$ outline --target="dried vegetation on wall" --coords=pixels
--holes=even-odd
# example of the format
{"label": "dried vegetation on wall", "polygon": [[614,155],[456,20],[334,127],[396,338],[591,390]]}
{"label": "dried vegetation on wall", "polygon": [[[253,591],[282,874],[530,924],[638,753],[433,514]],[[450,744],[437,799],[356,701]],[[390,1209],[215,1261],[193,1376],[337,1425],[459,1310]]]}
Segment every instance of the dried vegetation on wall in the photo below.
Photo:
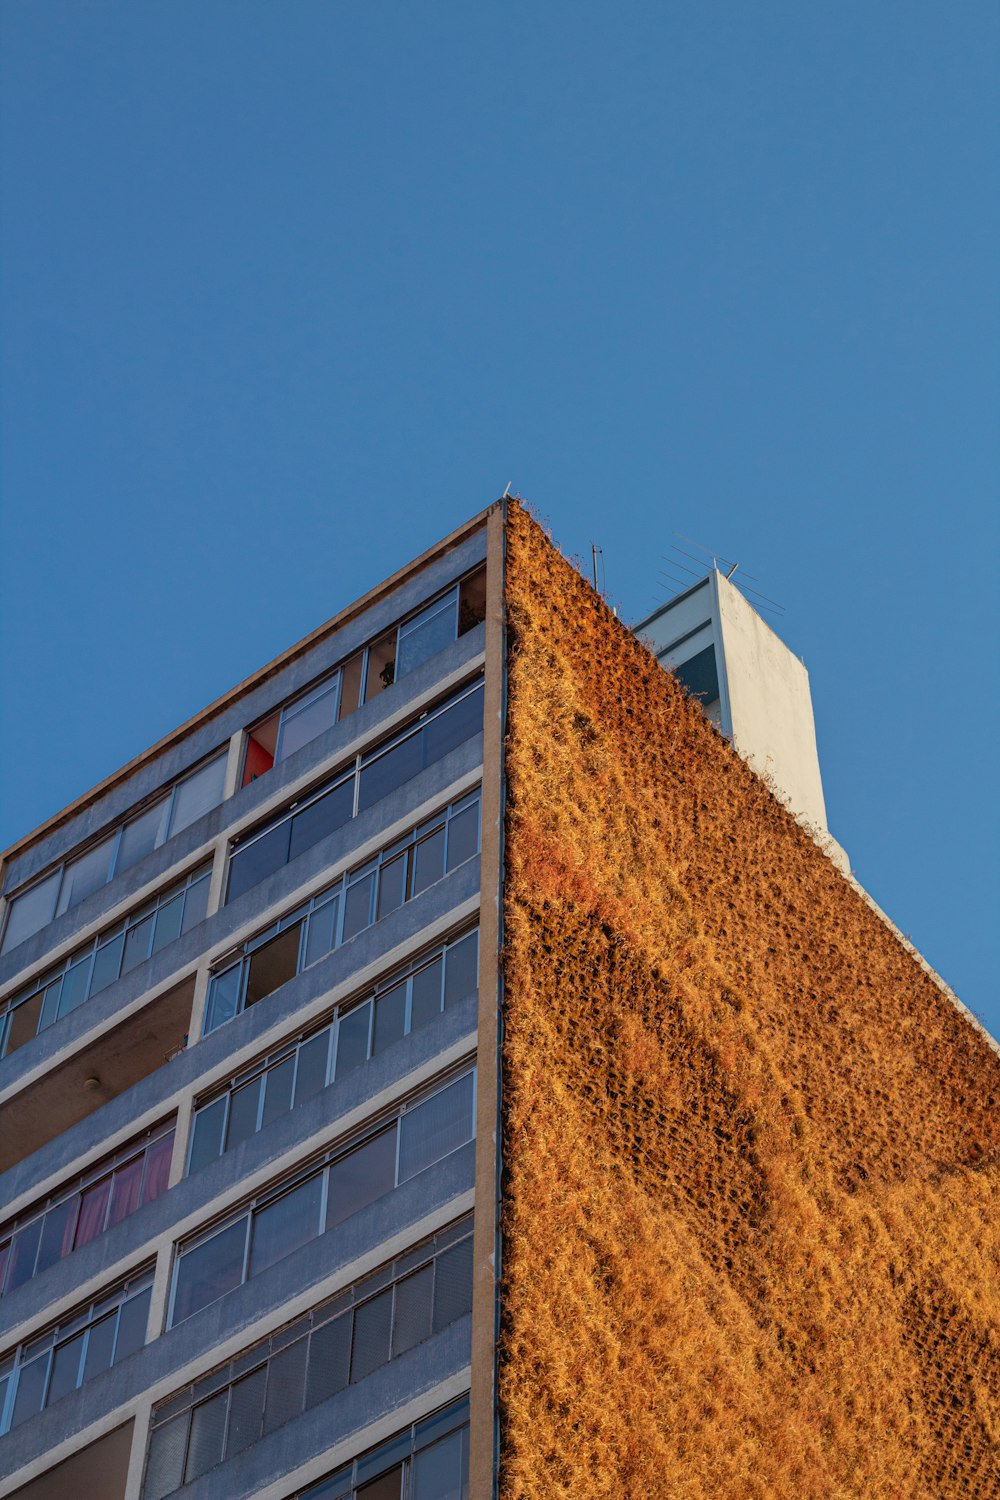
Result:
{"label": "dried vegetation on wall", "polygon": [[502,1500],[638,1500],[983,1497],[1000,1493],[1000,1178],[996,1169],[1000,1060],[678,688],[515,504],[507,531],[507,598],[510,648],[505,926],[504,1280],[500,1376]]}

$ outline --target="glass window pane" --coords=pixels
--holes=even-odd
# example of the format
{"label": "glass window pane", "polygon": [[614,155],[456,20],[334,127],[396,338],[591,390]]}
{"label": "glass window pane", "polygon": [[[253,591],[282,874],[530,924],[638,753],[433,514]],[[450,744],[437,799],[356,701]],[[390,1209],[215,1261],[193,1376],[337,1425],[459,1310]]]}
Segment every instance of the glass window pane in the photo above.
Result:
{"label": "glass window pane", "polygon": [[358,806],[360,812],[371,806],[417,774],[424,766],[421,741],[421,732],[417,731],[361,769]]}
{"label": "glass window pane", "polygon": [[256,1133],[262,1080],[261,1076],[231,1093],[229,1121],[226,1137],[225,1151],[232,1150],[244,1140]]}
{"label": "glass window pane", "polygon": [[379,920],[403,904],[406,898],[405,890],[407,866],[407,856],[405,852],[382,864],[379,871],[378,916]]}
{"label": "glass window pane", "polygon": [[111,1193],[111,1177],[109,1176],[85,1191],[81,1201],[74,1248],[80,1248],[94,1239],[104,1232],[108,1205]]}
{"label": "glass window pane", "polygon": [[53,918],[62,873],[60,869],[30,888],[16,895],[11,899],[0,953],[6,953],[48,924]]}
{"label": "glass window pane", "polygon": [[359,704],[365,652],[361,651],[344,664],[341,671],[340,709],[338,716],[342,719],[355,711]]}
{"label": "glass window pane", "polygon": [[22,1367],[19,1373],[16,1395],[10,1425],[12,1427],[38,1412],[41,1408],[51,1352],[47,1352]]}
{"label": "glass window pane", "polygon": [[394,628],[367,648],[364,697],[366,703],[371,701],[382,691],[393,684],[395,672],[395,659],[397,630]]}
{"label": "glass window pane", "polygon": [[187,1440],[189,1414],[185,1413],[155,1429],[151,1436],[145,1476],[142,1491],[143,1500],[163,1500],[183,1483],[183,1466]]}
{"label": "glass window pane", "polygon": [[39,1032],[52,1024],[59,1018],[60,998],[62,987],[62,979],[61,977],[45,987],[39,1019],[37,1028]]}
{"label": "glass window pane", "polygon": [[393,1189],[395,1178],[396,1127],[392,1126],[330,1166],[326,1228],[330,1229]]}
{"label": "glass window pane", "polygon": [[447,868],[449,872],[479,852],[479,806],[478,802],[469,806],[449,819],[447,831],[448,841]]}
{"label": "glass window pane", "polygon": [[264,1105],[262,1119],[262,1127],[288,1112],[292,1105],[292,1093],[295,1065],[295,1056],[291,1056],[277,1066],[269,1069],[266,1075]]}
{"label": "glass window pane", "polygon": [[449,1154],[471,1139],[473,1134],[473,1075],[469,1073],[403,1115],[400,1126],[399,1182],[403,1182]]}
{"label": "glass window pane", "polygon": [[356,1491],[357,1500],[398,1500],[402,1493],[403,1468],[399,1466],[387,1472],[378,1478],[365,1485],[359,1487]]}
{"label": "glass window pane", "polygon": [[126,823],[122,831],[115,867],[116,874],[120,874],[151,852],[162,839],[170,798],[164,798]]}
{"label": "glass window pane", "polygon": [[212,977],[206,1007],[206,1017],[204,1027],[204,1035],[209,1034],[237,1014],[241,995],[243,974],[243,964],[239,962]]}
{"label": "glass window pane", "polygon": [[57,910],[57,915],[74,907],[107,883],[110,877],[110,867],[117,836],[111,835],[94,848],[65,867]]}
{"label": "glass window pane", "polygon": [[229,1390],[224,1390],[215,1396],[195,1407],[191,1416],[191,1430],[185,1476],[185,1481],[189,1483],[222,1461]]}
{"label": "glass window pane", "polygon": [[463,635],[485,619],[486,607],[486,570],[484,566],[462,582],[459,589],[459,602],[458,635]]}
{"label": "glass window pane", "polygon": [[184,893],[182,892],[158,908],[154,921],[154,933],[151,952],[156,953],[180,935],[184,906]]}
{"label": "glass window pane", "polygon": [[441,878],[444,873],[445,833],[442,826],[420,842],[414,847],[414,862],[413,895],[415,896]]}
{"label": "glass window pane", "polygon": [[342,1390],[349,1382],[352,1324],[352,1318],[349,1313],[331,1321],[313,1332],[309,1342],[308,1375],[306,1406],[311,1407]]}
{"label": "glass window pane", "polygon": [[250,1276],[255,1276],[319,1235],[321,1231],[320,1214],[322,1191],[322,1173],[316,1175],[254,1215]]}
{"label": "glass window pane", "polygon": [[111,1206],[107,1226],[110,1228],[135,1212],[139,1205],[144,1163],[141,1156],[115,1171],[114,1175]]}
{"label": "glass window pane", "polygon": [[411,985],[411,1030],[416,1031],[440,1014],[442,1007],[442,980],[443,960],[439,957],[412,976]]}
{"label": "glass window pane", "polygon": [[326,1085],[330,1035],[329,1030],[324,1030],[300,1046],[298,1053],[294,1101],[296,1106],[320,1092]]}
{"label": "glass window pane", "polygon": [[355,1383],[388,1362],[390,1355],[390,1339],[392,1304],[392,1287],[355,1309],[351,1369],[351,1382]]}
{"label": "glass window pane", "polygon": [[354,788],[353,777],[318,798],[293,816],[289,859],[292,860],[350,820],[353,813]]}
{"label": "glass window pane", "polygon": [[332,950],[335,945],[339,898],[336,896],[311,912],[308,920],[305,965],[309,966]]}
{"label": "glass window pane", "polygon": [[461,1429],[415,1454],[412,1466],[412,1500],[464,1500],[467,1493],[465,1467],[466,1429]]}
{"label": "glass window pane", "polygon": [[126,935],[122,969],[123,974],[129,972],[149,957],[155,918],[151,915],[129,928]]}
{"label": "glass window pane", "polygon": [[283,760],[333,726],[338,719],[339,673],[333,680],[309,694],[307,698],[285,710],[282,714],[276,760]]}
{"label": "glass window pane", "polygon": [[336,1061],[336,1077],[338,1081],[367,1061],[371,1015],[371,1002],[366,1002],[340,1018],[338,1027]]}
{"label": "glass window pane", "polygon": [[92,1326],[90,1331],[83,1375],[83,1380],[88,1380],[108,1369],[111,1364],[116,1332],[116,1313],[111,1313]]}
{"label": "glass window pane", "polygon": [[446,953],[445,1006],[451,1005],[478,990],[478,930],[470,933],[460,941],[449,946]]}
{"label": "glass window pane", "polygon": [[472,1286],[472,1239],[471,1235],[437,1256],[435,1263],[435,1280],[433,1330],[438,1332],[471,1310]]}
{"label": "glass window pane", "polygon": [[176,1325],[242,1283],[244,1250],[248,1221],[246,1216],[180,1257],[177,1267],[174,1307],[170,1326]]}
{"label": "glass window pane", "polygon": [[434,1273],[432,1265],[428,1265],[398,1283],[395,1289],[395,1304],[393,1324],[392,1352],[394,1358],[429,1337],[431,1330]]}
{"label": "glass window pane", "polygon": [[197,1111],[194,1121],[192,1141],[188,1173],[194,1173],[218,1157],[222,1150],[222,1133],[225,1121],[226,1096],[223,1096]]}
{"label": "glass window pane", "polygon": [[429,765],[439,760],[459,745],[483,730],[483,695],[482,686],[439,715],[428,724],[425,733],[424,764]]}
{"label": "glass window pane", "polygon": [[34,995],[14,1008],[10,1015],[9,1027],[5,1049],[6,1056],[34,1038],[38,1031],[44,991],[36,991]]}
{"label": "glass window pane", "polygon": [[157,1199],[167,1189],[174,1142],[173,1130],[150,1146],[146,1153],[141,1202],[144,1205]]}
{"label": "glass window pane", "polygon": [[342,939],[345,942],[372,923],[372,901],[375,885],[375,871],[353,882],[346,890]]}
{"label": "glass window pane", "polygon": [[367,1487],[363,1492],[360,1488],[363,1482],[377,1475],[398,1474],[397,1465],[408,1456],[411,1447],[410,1432],[405,1432],[382,1444],[374,1451],[360,1457],[357,1461],[356,1481],[359,1487],[358,1495],[364,1493],[368,1500],[369,1492]]}
{"label": "glass window pane", "polygon": [[[0,1247],[0,1295],[2,1295],[4,1290],[4,1278],[9,1260],[10,1246],[10,1241]],[[2,1418],[3,1404],[3,1399],[0,1395],[0,1418]]]}
{"label": "glass window pane", "polygon": [[231,1391],[228,1428],[226,1442],[226,1459],[231,1458],[258,1440],[262,1434],[263,1412],[267,1372],[267,1366],[262,1366],[234,1384]]}
{"label": "glass window pane", "polygon": [[48,1406],[77,1388],[80,1381],[80,1368],[85,1334],[80,1333],[54,1350],[52,1372],[45,1404]]}
{"label": "glass window pane", "polygon": [[18,1230],[12,1240],[5,1291],[9,1293],[26,1282],[33,1276],[44,1221],[40,1218]]}
{"label": "glass window pane", "polygon": [[120,1310],[116,1343],[114,1353],[114,1364],[118,1363],[145,1344],[151,1294],[151,1287],[146,1287],[143,1291],[138,1292],[123,1303]]}
{"label": "glass window pane", "polygon": [[125,935],[123,930],[104,940],[98,947],[95,957],[90,989],[91,996],[95,995],[119,978],[122,953]]}
{"label": "glass window pane", "polygon": [[227,756],[223,753],[184,780],[175,788],[171,813],[169,837],[174,836],[216,806],[222,800]]}
{"label": "glass window pane", "polygon": [[397,681],[456,639],[457,619],[457,588],[443,599],[435,602],[417,616],[400,627],[395,677]]}
{"label": "glass window pane", "polygon": [[264,1432],[269,1433],[301,1413],[303,1409],[303,1400],[306,1364],[307,1340],[304,1337],[269,1360],[264,1420]]}
{"label": "glass window pane", "polygon": [[227,902],[232,902],[287,863],[292,820],[286,819],[247,845],[238,847],[231,855],[227,896]]}
{"label": "glass window pane", "polygon": [[187,932],[204,920],[206,915],[211,877],[210,872],[206,872],[203,876],[191,882],[184,895],[184,910],[182,932]]}
{"label": "glass window pane", "polygon": [[60,1017],[69,1013],[88,998],[90,991],[91,954],[88,950],[86,956],[69,968],[63,977],[58,1013]]}
{"label": "glass window pane", "polygon": [[244,1006],[249,1007],[271,994],[294,977],[297,972],[301,930],[301,922],[287,928],[256,949],[250,957]]}
{"label": "glass window pane", "polygon": [[375,1022],[373,1046],[373,1056],[405,1035],[406,983],[405,981],[378,996],[375,1002]]}
{"label": "glass window pane", "polygon": [[50,1209],[44,1219],[35,1271],[37,1275],[70,1253],[74,1247],[74,1236],[79,1205],[79,1197],[75,1195]]}

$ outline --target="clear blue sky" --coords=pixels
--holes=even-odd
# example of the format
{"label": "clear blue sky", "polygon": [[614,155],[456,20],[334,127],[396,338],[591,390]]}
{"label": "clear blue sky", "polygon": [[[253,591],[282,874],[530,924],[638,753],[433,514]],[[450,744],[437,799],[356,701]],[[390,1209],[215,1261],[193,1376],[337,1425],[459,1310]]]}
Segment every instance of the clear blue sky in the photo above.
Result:
{"label": "clear blue sky", "polygon": [[996,985],[998,688],[996,587],[1000,392],[1000,121],[997,103],[1000,14],[992,0],[819,3],[348,3],[336,0],[7,0],[0,10],[2,187],[2,845],[13,840],[501,492],[509,481],[545,515],[567,553],[604,545],[609,591],[632,620],[650,610],[674,529],[741,560],[788,609],[781,631],[811,673],[830,824],[868,889],[995,1032],[1000,1031]]}

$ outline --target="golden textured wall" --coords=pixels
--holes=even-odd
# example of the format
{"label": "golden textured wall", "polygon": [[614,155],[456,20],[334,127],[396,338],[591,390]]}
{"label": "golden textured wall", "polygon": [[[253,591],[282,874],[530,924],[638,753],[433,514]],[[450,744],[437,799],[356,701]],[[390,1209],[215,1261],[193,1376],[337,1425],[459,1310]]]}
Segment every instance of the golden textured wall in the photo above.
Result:
{"label": "golden textured wall", "polygon": [[500,1373],[502,1500],[620,1500],[1000,1496],[1000,1177],[997,1169],[1000,1060],[681,692],[515,504],[507,528],[507,592],[510,645],[505,931],[504,1263]]}

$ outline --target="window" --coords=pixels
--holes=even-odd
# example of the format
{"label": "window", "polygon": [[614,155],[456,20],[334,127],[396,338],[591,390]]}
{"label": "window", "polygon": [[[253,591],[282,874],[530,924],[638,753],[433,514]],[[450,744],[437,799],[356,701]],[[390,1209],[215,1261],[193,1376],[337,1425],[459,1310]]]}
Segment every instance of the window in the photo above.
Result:
{"label": "window", "polygon": [[0,1231],[0,1297],[8,1294],[53,1264],[87,1244],[166,1191],[175,1131],[172,1126],[149,1132],[94,1167]]}
{"label": "window", "polygon": [[45,972],[0,1005],[0,1057],[8,1055],[203,920],[207,909],[211,866],[207,863],[77,950],[58,965]]}
{"label": "window", "polygon": [[223,752],[184,778],[155,803],[133,816],[95,845],[10,900],[0,953],[8,952],[54,919],[72,908],[202,816],[222,800],[227,754]]}
{"label": "window", "polygon": [[[471,1311],[472,1221],[469,1216],[427,1240],[155,1407],[142,1494],[144,1500],[160,1500],[301,1414],[364,1378]],[[468,1416],[465,1402],[407,1431],[403,1448],[398,1438],[361,1462],[364,1477],[416,1461],[425,1484],[411,1493],[429,1500],[446,1500],[448,1489],[428,1487],[432,1475],[462,1478],[462,1427]]]}
{"label": "window", "polygon": [[235,841],[230,861],[226,902],[233,901],[358,814],[483,729],[482,679],[478,680],[419,716],[403,730],[355,761],[287,810]]}
{"label": "window", "polygon": [[44,1333],[27,1341],[0,1362],[0,1433],[4,1433],[139,1349],[145,1343],[153,1272],[149,1271],[134,1277]]}
{"label": "window", "polygon": [[432,1091],[424,1093],[329,1152],[325,1158],[261,1194],[235,1216],[177,1248],[169,1327],[180,1323],[311,1240],[336,1226],[474,1138],[475,1069],[471,1069]]}
{"label": "window", "polygon": [[425,1026],[450,1007],[478,990],[478,932],[477,928],[448,943],[439,946],[380,981],[363,999],[354,998],[327,1020],[240,1073],[223,1088],[197,1106],[192,1126],[188,1173],[196,1171],[360,1066],[398,1039]]}
{"label": "window", "polygon": [[479,853],[481,791],[477,788],[393,843],[242,945],[242,955],[218,968],[210,980],[204,1023],[205,1036],[296,975]]}
{"label": "window", "polygon": [[359,652],[304,693],[277,710],[248,732],[241,786],[245,786],[382,692],[485,618],[486,569],[484,565],[459,584]]}
{"label": "window", "polygon": [[293,1500],[404,1500],[469,1500],[469,1404],[467,1396],[419,1422],[305,1490],[298,1491]]}

